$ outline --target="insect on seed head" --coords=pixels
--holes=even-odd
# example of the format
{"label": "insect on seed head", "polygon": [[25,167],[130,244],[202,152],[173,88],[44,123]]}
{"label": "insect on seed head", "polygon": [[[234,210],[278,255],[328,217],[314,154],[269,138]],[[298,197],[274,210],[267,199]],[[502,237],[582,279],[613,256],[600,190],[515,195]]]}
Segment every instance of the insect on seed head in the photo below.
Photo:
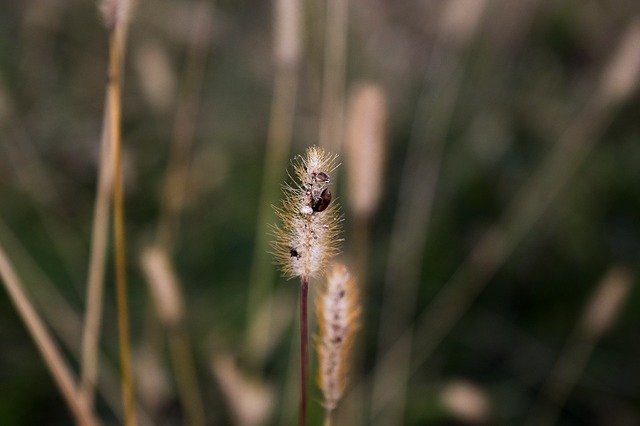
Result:
{"label": "insect on seed head", "polygon": [[316,181],[321,182],[327,183],[330,182],[330,177],[327,173],[323,172],[318,172],[315,177]]}
{"label": "insect on seed head", "polygon": [[328,207],[330,203],[332,198],[332,194],[329,188],[325,187],[318,198],[313,204],[312,209],[315,212],[320,212],[324,211]]}

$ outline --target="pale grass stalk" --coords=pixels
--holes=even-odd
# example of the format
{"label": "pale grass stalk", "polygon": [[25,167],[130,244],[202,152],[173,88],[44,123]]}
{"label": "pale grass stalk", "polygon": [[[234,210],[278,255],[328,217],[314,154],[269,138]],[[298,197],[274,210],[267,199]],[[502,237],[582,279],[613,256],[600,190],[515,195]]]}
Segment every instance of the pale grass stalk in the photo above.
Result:
{"label": "pale grass stalk", "polygon": [[343,264],[334,264],[327,277],[326,283],[319,295],[316,304],[316,315],[319,330],[316,343],[316,348],[318,355],[318,384],[323,394],[325,414],[324,425],[330,425],[333,421],[333,414],[346,389],[351,359],[351,351],[355,333],[359,327],[360,305],[360,300],[359,292],[354,279]]}
{"label": "pale grass stalk", "polygon": [[0,246],[0,276],[10,298],[27,328],[68,406],[77,424],[84,425],[93,425],[98,424],[91,411],[79,393],[76,387],[76,380],[53,339],[25,293],[22,284],[15,271],[2,246]]}
{"label": "pale grass stalk", "polygon": [[93,406],[99,366],[98,359],[98,346],[102,314],[104,283],[110,214],[109,215],[112,178],[110,164],[111,164],[108,128],[109,118],[109,104],[105,102],[102,134],[100,140],[100,153],[97,191],[95,201],[89,267],[87,279],[87,298],[82,339],[81,370],[81,392],[89,407]]}
{"label": "pale grass stalk", "polygon": [[[368,81],[357,83],[351,91],[348,103],[345,134],[346,180],[348,194],[347,202],[351,216],[352,236],[348,251],[353,272],[361,279],[361,290],[366,291],[367,274],[369,261],[370,229],[383,189],[383,172],[385,156],[385,135],[387,115],[387,102],[386,97],[380,85],[374,82]],[[365,395],[357,387],[342,404],[341,417],[337,419],[339,424],[349,421],[360,424],[365,413]],[[352,358],[352,369],[355,375],[361,376],[364,353],[359,349]]]}
{"label": "pale grass stalk", "polygon": [[211,362],[211,370],[219,385],[222,393],[226,397],[234,424],[241,426],[257,426],[267,424],[269,417],[276,407],[274,390],[263,381],[247,375],[242,372],[230,354],[215,354]]}
{"label": "pale grass stalk", "polygon": [[[382,365],[393,365],[400,361],[395,356],[400,345],[408,339],[419,343],[414,350],[413,361],[406,374],[411,374],[419,368],[434,351],[462,316],[474,302],[496,272],[528,234],[539,224],[540,220],[586,159],[620,105],[632,95],[637,87],[640,74],[640,54],[635,52],[633,61],[619,59],[621,54],[629,52],[630,41],[640,40],[639,21],[634,21],[622,39],[603,75],[599,86],[584,108],[557,139],[556,143],[549,155],[511,202],[501,220],[492,226],[483,234],[451,278],[442,288],[429,305],[420,312],[414,326],[409,326],[399,333],[397,341],[384,351],[378,362]],[[624,72],[627,77],[624,85],[616,86],[616,90],[608,90],[612,73],[612,64],[622,64],[629,69]],[[402,390],[391,384],[385,390],[387,399]]]}
{"label": "pale grass stalk", "polygon": [[272,287],[273,279],[272,266],[267,252],[269,242],[268,225],[273,219],[273,212],[270,206],[277,198],[277,183],[282,179],[293,136],[293,128],[297,95],[299,83],[299,65],[302,48],[301,21],[301,0],[274,0],[274,48],[275,72],[273,93],[265,151],[264,168],[259,200],[253,257],[250,276],[247,307],[247,321],[244,346],[245,354],[249,361],[259,369],[266,356],[264,349],[270,347],[268,343],[273,337],[270,327],[264,327],[257,321],[259,312],[270,322],[273,306]]}
{"label": "pale grass stalk", "polygon": [[184,302],[181,292],[181,287],[168,254],[163,248],[153,247],[145,250],[141,256],[142,269],[145,275],[156,310],[157,316],[168,334],[169,348],[173,367],[175,371],[179,397],[185,411],[186,423],[192,425],[205,425],[205,412],[199,390],[191,348],[186,334],[183,328],[184,316]]}
{"label": "pale grass stalk", "polygon": [[122,170],[121,123],[121,109],[122,73],[129,9],[130,5],[128,1],[122,0],[108,0],[101,4],[104,19],[109,30],[109,62],[107,92],[107,97],[109,108],[109,134],[110,138],[113,181],[113,215],[116,294],[119,352],[122,383],[122,392],[124,411],[124,423],[128,426],[134,426],[136,422],[134,388],[131,367],[131,355],[129,331],[129,320],[126,269],[124,209],[124,195]]}
{"label": "pale grass stalk", "polygon": [[345,0],[328,0],[326,4],[324,39],[325,44],[322,89],[322,96],[319,129],[319,145],[323,148],[337,153],[341,152],[343,136],[344,95],[346,78],[347,39],[348,31],[348,10],[349,2]]}
{"label": "pale grass stalk", "polygon": [[573,331],[567,340],[565,346],[542,386],[537,400],[530,412],[527,424],[532,425],[552,425],[557,423],[558,416],[571,391],[583,372],[593,351],[601,337],[613,324],[630,290],[633,278],[628,270],[618,267],[613,267],[606,274],[591,296],[584,309],[582,317],[577,323]]}
{"label": "pale grass stalk", "polygon": [[385,155],[385,138],[388,110],[386,97],[381,85],[371,81],[362,81],[353,86],[350,96],[347,111],[347,118],[345,139],[346,173],[347,177],[348,201],[349,206],[354,215],[363,218],[370,217],[375,211],[379,203],[383,188],[383,171]]}
{"label": "pale grass stalk", "polygon": [[348,104],[345,139],[346,172],[348,195],[348,203],[353,219],[353,227],[354,243],[351,251],[354,258],[354,272],[366,282],[367,261],[369,242],[369,226],[378,204],[382,193],[383,171],[385,152],[385,132],[387,113],[386,97],[379,85],[372,82],[361,82],[353,88]]}

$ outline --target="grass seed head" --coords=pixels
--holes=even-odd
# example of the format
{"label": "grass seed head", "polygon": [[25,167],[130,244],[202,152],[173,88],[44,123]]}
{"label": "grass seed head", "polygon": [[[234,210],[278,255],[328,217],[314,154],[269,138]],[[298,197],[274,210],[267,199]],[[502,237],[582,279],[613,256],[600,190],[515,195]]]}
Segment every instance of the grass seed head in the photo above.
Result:
{"label": "grass seed head", "polygon": [[283,199],[280,207],[274,207],[281,224],[273,227],[274,240],[272,244],[277,263],[281,266],[284,275],[290,278],[299,276],[304,277],[316,277],[323,272],[330,259],[338,252],[340,239],[338,237],[341,219],[337,205],[330,190],[331,174],[337,167],[337,156],[327,153],[320,148],[313,146],[308,148],[304,156],[300,156],[293,160],[293,182],[283,185]]}

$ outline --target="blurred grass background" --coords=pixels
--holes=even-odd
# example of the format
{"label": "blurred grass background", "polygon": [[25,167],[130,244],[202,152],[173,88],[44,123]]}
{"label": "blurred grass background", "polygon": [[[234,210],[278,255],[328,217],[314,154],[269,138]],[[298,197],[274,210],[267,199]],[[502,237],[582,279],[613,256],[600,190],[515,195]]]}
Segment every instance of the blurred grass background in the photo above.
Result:
{"label": "blurred grass background", "polygon": [[[351,390],[341,408],[342,424],[542,423],[631,425],[640,423],[640,296],[635,286],[640,245],[640,98],[637,90],[640,44],[640,6],[635,0],[549,1],[543,0],[351,1],[301,2],[301,55],[296,64],[291,148],[285,145],[287,158],[320,141],[341,154],[343,163],[335,192],[346,216],[344,260],[359,271],[365,315]],[[252,340],[242,337],[259,312],[247,312],[252,266],[271,258],[256,259],[255,248],[265,224],[276,220],[270,212],[260,220],[259,205],[277,203],[277,185],[285,178],[284,162],[273,191],[265,196],[263,186],[274,78],[287,67],[274,58],[273,35],[279,25],[272,2],[138,0],[130,25],[123,97],[123,129],[133,365],[138,377],[140,405],[153,424],[182,424],[183,415],[165,341],[140,266],[140,254],[155,239],[177,103],[188,89],[184,84],[195,17],[206,14],[202,84],[195,100],[193,144],[188,151],[187,189],[172,257],[186,306],[184,328],[191,345],[208,424],[237,423],[243,406],[262,403],[272,409],[245,424],[290,424],[295,417],[295,389],[286,383],[297,362],[292,352],[297,284],[280,279],[274,267],[258,275],[275,302],[265,318],[273,322],[271,346],[255,360]],[[59,0],[0,3],[0,242],[73,367],[78,370],[81,329],[68,315],[83,316],[107,65],[107,35],[94,2]],[[70,416],[18,315],[3,291],[0,297],[0,424],[70,424]],[[342,126],[349,127],[348,101],[364,81],[378,88],[386,106],[382,177],[371,176],[371,185],[380,180],[379,201],[368,218],[354,212],[347,183],[349,164],[359,157],[344,155]],[[118,367],[112,267],[108,259],[102,341],[103,364]],[[342,34],[334,25],[345,25],[344,66],[331,67],[327,34]],[[619,304],[600,331],[591,316],[605,315],[609,282],[621,287]],[[107,424],[120,422],[101,392],[96,411]],[[319,392],[312,391],[310,424],[320,423]],[[348,10],[343,24],[328,11]],[[323,119],[330,135],[322,137]]]}

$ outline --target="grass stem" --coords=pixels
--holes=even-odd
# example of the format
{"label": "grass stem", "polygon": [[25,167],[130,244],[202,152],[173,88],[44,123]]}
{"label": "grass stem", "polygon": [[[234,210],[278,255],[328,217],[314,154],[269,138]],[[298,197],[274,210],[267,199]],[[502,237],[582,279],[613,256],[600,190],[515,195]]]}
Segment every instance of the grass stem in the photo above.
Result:
{"label": "grass stem", "polygon": [[109,104],[105,101],[104,123],[101,138],[100,158],[98,175],[97,192],[94,207],[91,248],[87,281],[87,301],[83,329],[81,363],[81,391],[89,406],[93,405],[98,372],[98,345],[102,313],[104,285],[104,276],[106,261],[110,215],[111,175],[110,170],[109,141],[110,137],[108,133],[109,113]]}
{"label": "grass stem", "polygon": [[309,280],[306,276],[301,276],[300,295],[300,391],[299,414],[299,425],[304,426],[306,422],[307,381],[308,359],[308,333],[307,304]]}
{"label": "grass stem", "polygon": [[120,359],[125,425],[131,426],[136,425],[134,403],[134,394],[130,360],[129,326],[127,292],[124,217],[123,183],[122,170],[121,137],[121,83],[122,53],[125,33],[123,25],[116,25],[110,33],[109,48],[108,100],[110,107],[109,122],[112,152],[113,170],[113,216],[115,255],[116,296],[118,325],[119,355]]}

